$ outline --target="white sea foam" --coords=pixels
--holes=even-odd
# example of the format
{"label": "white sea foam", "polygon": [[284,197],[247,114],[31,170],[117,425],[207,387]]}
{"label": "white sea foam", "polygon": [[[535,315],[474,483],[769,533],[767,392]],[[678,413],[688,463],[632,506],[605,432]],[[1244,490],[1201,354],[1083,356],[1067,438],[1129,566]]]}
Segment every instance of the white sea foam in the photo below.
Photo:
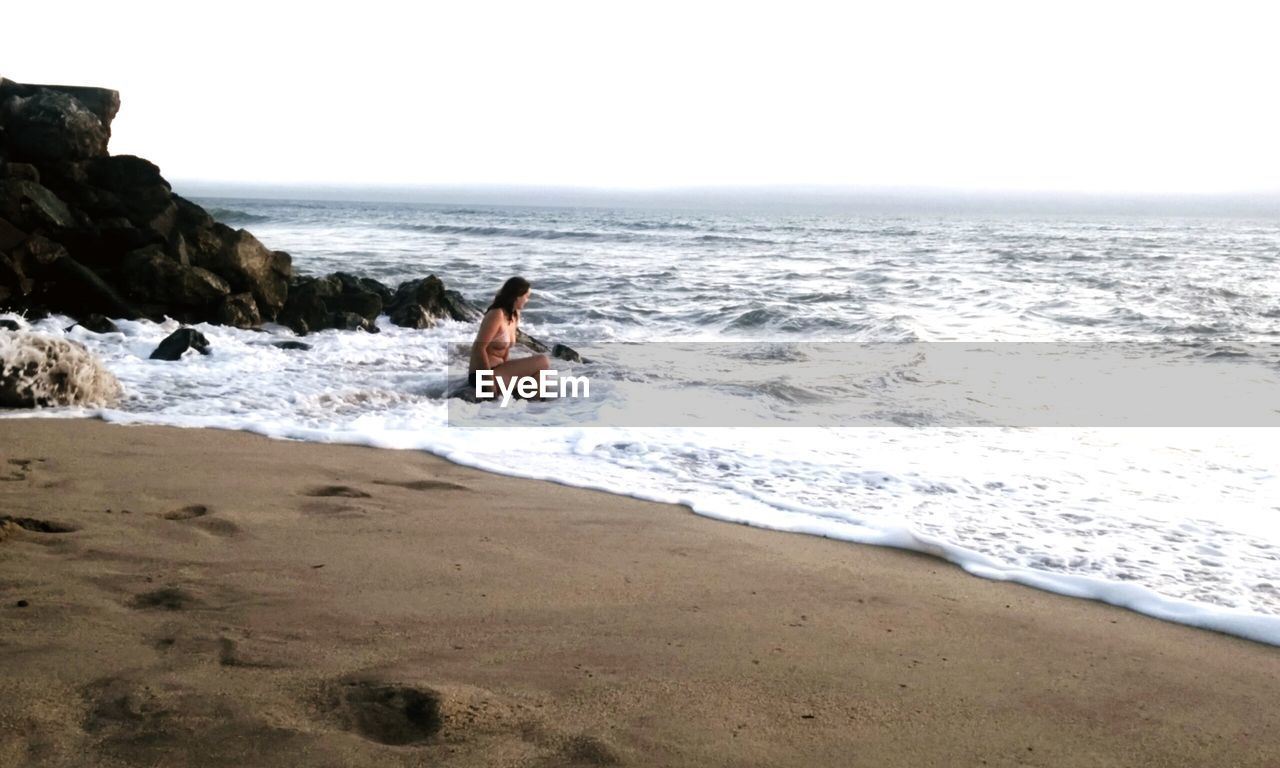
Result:
{"label": "white sea foam", "polygon": [[0,331],[0,401],[27,406],[81,406],[107,405],[119,398],[121,389],[116,377],[80,344],[66,339],[39,333]]}

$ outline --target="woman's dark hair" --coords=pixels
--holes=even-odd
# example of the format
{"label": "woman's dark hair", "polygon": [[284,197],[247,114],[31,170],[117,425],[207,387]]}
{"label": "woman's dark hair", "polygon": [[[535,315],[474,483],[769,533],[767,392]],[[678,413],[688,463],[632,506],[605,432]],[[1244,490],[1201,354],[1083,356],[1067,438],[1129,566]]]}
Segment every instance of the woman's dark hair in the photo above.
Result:
{"label": "woman's dark hair", "polygon": [[488,309],[491,310],[496,308],[501,309],[508,319],[518,319],[518,312],[515,307],[515,301],[529,291],[531,284],[522,277],[516,276],[508,279],[497,294]]}

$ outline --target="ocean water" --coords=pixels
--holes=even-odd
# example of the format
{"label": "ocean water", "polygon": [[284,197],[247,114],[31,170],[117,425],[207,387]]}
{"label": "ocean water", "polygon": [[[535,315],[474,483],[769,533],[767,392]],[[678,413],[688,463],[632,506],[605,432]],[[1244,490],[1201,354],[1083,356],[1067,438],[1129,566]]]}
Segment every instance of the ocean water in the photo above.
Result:
{"label": "ocean water", "polygon": [[[293,334],[277,326],[264,333],[203,326],[215,353],[165,364],[146,357],[176,323],[120,322],[120,334],[96,335],[52,317],[34,329],[86,343],[121,381],[126,397],[112,410],[63,410],[69,418],[95,414],[110,421],[244,429],[283,438],[425,450],[471,466],[688,505],[701,515],[763,527],[924,551],[950,560],[978,575],[1105,601],[1156,616],[1280,645],[1280,434],[1277,428],[955,428],[916,419],[910,428],[578,428],[574,426],[494,429],[451,427],[445,399],[451,342],[471,339],[475,328],[449,321],[425,332],[396,328],[384,320],[380,334],[324,332],[309,336],[310,352],[284,351],[268,343]],[[522,327],[548,342],[733,341],[1007,341],[1280,342],[1280,219],[1215,217],[819,214],[202,199],[215,217],[291,254],[299,273],[350,271],[392,284],[434,273],[481,305],[508,276],[521,273],[535,284]],[[753,403],[787,405],[797,394],[782,386],[750,392]]]}

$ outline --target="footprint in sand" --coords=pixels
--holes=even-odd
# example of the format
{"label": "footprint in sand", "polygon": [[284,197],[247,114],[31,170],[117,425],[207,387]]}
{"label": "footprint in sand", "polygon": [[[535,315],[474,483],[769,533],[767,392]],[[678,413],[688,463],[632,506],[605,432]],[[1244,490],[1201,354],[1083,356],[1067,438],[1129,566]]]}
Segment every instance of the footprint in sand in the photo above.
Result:
{"label": "footprint in sand", "polygon": [[382,744],[400,746],[430,742],[440,731],[444,724],[441,708],[442,698],[438,692],[427,688],[418,688],[370,680],[348,680],[337,685],[329,698],[328,704],[345,729],[353,731],[367,739]]}
{"label": "footprint in sand", "polygon": [[218,518],[212,517],[210,508],[204,505],[195,504],[173,510],[163,515],[164,519],[172,521],[190,521],[193,526],[205,532],[216,536],[229,537],[240,533],[240,528],[233,522]]}
{"label": "footprint in sand", "polygon": [[27,479],[33,464],[42,463],[46,460],[42,458],[26,459],[24,458],[8,459],[5,466],[8,471],[4,474],[0,474],[0,481],[19,481]]}
{"label": "footprint in sand", "polygon": [[327,486],[321,486],[312,488],[305,492],[304,495],[314,497],[331,497],[354,498],[371,498],[370,494],[353,487],[342,485],[331,485]]}
{"label": "footprint in sand", "polygon": [[70,533],[79,530],[79,526],[67,523],[24,517],[14,517],[6,515],[0,515],[0,527],[9,524],[15,525],[25,530],[38,533],[55,534]]}
{"label": "footprint in sand", "polygon": [[176,680],[150,672],[139,672],[133,677],[104,677],[80,688],[78,699],[84,703],[79,726],[92,737],[76,765],[129,765],[152,766],[197,765],[223,766],[299,764],[296,756],[315,746],[306,736],[268,721],[255,698],[229,696],[215,686]]}
{"label": "footprint in sand", "polygon": [[535,765],[603,766],[624,764],[623,756],[607,741],[589,734],[562,731],[538,715],[527,704],[468,686],[445,686],[433,688],[383,678],[375,673],[351,675],[323,687],[317,704],[340,727],[378,744],[429,748],[433,745],[468,743],[483,749],[486,743],[504,749],[532,747],[538,754]]}
{"label": "footprint in sand", "polygon": [[139,594],[130,602],[130,606],[137,609],[154,609],[172,611],[179,611],[200,605],[199,599],[193,594],[185,589],[174,587],[168,587]]}
{"label": "footprint in sand", "polygon": [[163,515],[164,519],[175,521],[192,519],[205,516],[209,514],[209,508],[203,505],[190,505],[168,512]]}

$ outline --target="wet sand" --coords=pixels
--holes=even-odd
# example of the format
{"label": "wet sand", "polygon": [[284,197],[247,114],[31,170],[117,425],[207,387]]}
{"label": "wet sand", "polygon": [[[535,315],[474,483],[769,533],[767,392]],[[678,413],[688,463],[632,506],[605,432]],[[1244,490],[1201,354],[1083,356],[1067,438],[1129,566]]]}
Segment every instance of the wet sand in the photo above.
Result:
{"label": "wet sand", "polygon": [[227,431],[114,426],[95,421],[0,419],[0,541],[0,766],[1276,766],[1280,760],[1280,649],[1009,584],[984,581],[930,557],[710,521],[681,508],[470,470],[421,453],[287,442]]}

